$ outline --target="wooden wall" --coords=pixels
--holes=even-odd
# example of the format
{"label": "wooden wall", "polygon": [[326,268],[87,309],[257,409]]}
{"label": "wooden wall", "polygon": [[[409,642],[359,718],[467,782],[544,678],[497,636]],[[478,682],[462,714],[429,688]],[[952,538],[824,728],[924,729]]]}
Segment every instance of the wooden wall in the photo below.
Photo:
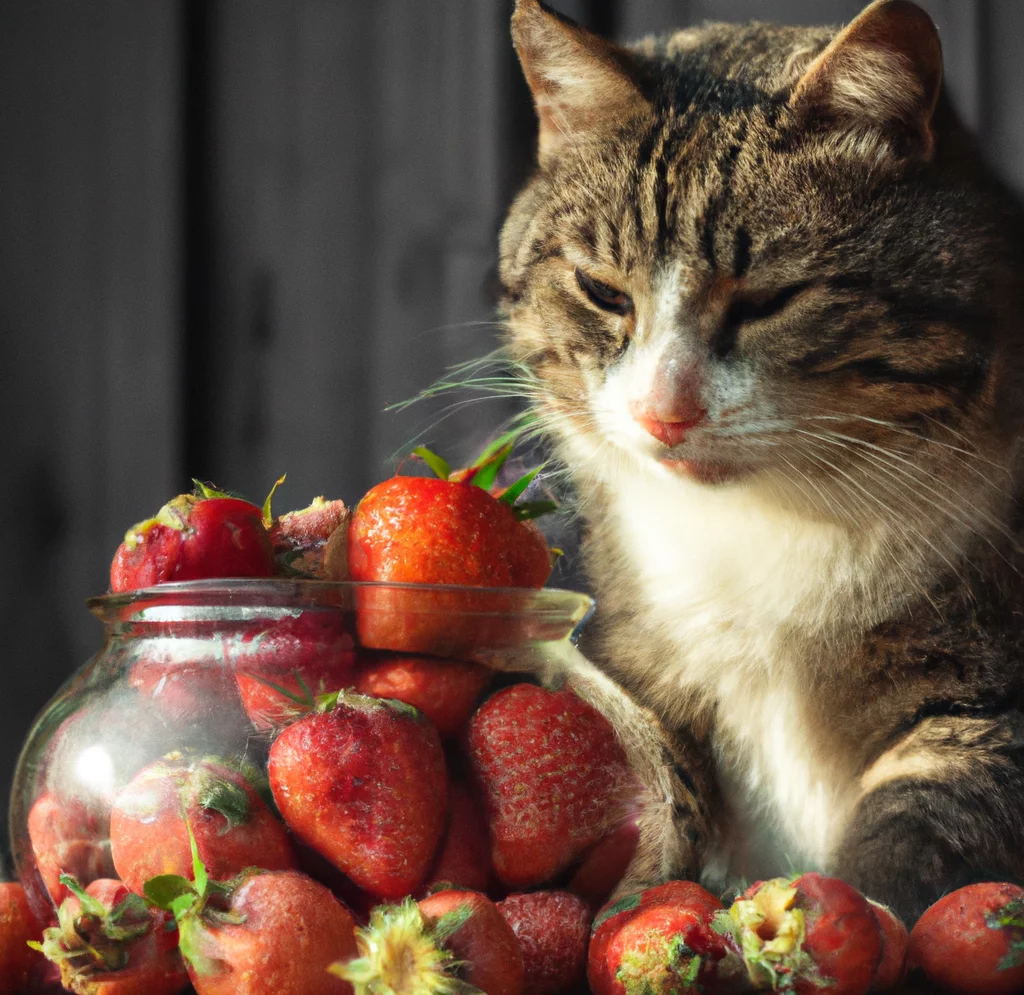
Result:
{"label": "wooden wall", "polygon": [[[527,168],[533,118],[507,37],[510,0],[36,0],[0,5],[0,385],[4,462],[0,533],[8,564],[1,582],[0,781],[7,778],[31,715],[99,643],[100,626],[83,611],[83,598],[106,587],[106,564],[126,526],[148,515],[196,474],[261,499],[273,478],[288,471],[282,503],[301,504],[320,491],[353,499],[388,469],[390,457],[440,414],[437,407],[385,415],[386,405],[410,397],[449,366],[491,349],[496,235],[504,206]],[[1016,71],[1024,52],[1024,20],[1018,0],[922,0],[942,29],[951,88],[1000,170],[1024,192],[1024,95]],[[557,0],[555,6],[591,26],[628,38],[706,18],[841,21],[857,13],[859,0]],[[431,437],[464,454],[509,412],[505,401],[459,408]]]}

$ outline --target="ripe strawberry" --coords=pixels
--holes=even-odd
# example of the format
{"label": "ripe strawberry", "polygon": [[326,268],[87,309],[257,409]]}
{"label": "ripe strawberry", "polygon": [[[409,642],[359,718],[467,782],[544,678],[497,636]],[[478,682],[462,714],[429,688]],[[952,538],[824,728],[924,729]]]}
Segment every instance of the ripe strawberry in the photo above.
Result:
{"label": "ripe strawberry", "polygon": [[779,878],[755,884],[729,909],[735,937],[746,962],[751,979],[760,986],[789,989],[801,995],[828,991],[829,995],[863,995],[870,989],[882,960],[882,940],[878,921],[866,899],[852,887],[837,879],[810,872],[792,879]]}
{"label": "ripe strawberry", "polygon": [[253,865],[275,871],[295,867],[295,857],[286,830],[242,774],[216,760],[172,754],[143,768],[115,797],[110,824],[111,854],[119,876],[131,890],[141,892],[145,880],[163,874],[183,875],[191,865],[189,829],[194,833],[200,856],[216,878],[228,878]]}
{"label": "ripe strawberry", "polygon": [[84,995],[174,995],[188,986],[188,978],[178,950],[178,937],[173,918],[167,912],[149,909],[141,897],[130,892],[120,881],[99,878],[84,889],[73,878],[65,877],[65,884],[73,894],[62,903],[58,911],[58,926],[45,929],[42,943],[33,945],[60,967],[61,982],[66,989]]}
{"label": "ripe strawberry", "polygon": [[275,801],[289,827],[304,842],[315,849],[367,891],[379,898],[396,898],[415,892],[424,882],[444,831],[446,803],[446,773],[444,756],[436,729],[418,710],[398,702],[344,692],[326,697],[315,712],[295,721],[278,736],[270,750],[268,772]]}
{"label": "ripe strawberry", "polygon": [[592,908],[598,909],[605,905],[626,873],[635,853],[640,833],[636,817],[631,817],[612,830],[585,853],[579,866],[573,874],[567,886],[568,891],[583,898]]}
{"label": "ripe strawberry", "polygon": [[224,664],[220,640],[159,637],[141,641],[138,653],[129,671],[128,682],[145,700],[155,705],[170,722],[179,723],[197,720],[204,716],[214,702],[219,712],[232,705],[238,709],[238,696],[233,676]]}
{"label": "ripe strawberry", "polygon": [[137,524],[127,532],[113,559],[110,575],[111,591],[118,592],[133,590],[167,582],[230,577],[271,577],[274,573],[273,554],[260,509],[248,502],[225,495],[197,482],[198,494],[183,494],[164,505],[155,517]]}
{"label": "ripe strawberry", "polygon": [[443,884],[483,892],[489,883],[491,872],[490,849],[487,827],[479,801],[463,783],[452,779],[449,784],[449,820],[442,846],[427,883],[428,888]]}
{"label": "ripe strawberry", "polygon": [[157,905],[175,911],[181,936],[180,948],[197,995],[351,995],[353,988],[327,970],[338,957],[352,957],[356,951],[353,920],[347,909],[324,886],[295,870],[267,871],[249,869],[228,883],[209,880],[200,861],[194,866],[192,883],[181,877],[163,876],[146,883],[146,895]]}
{"label": "ripe strawberry", "polygon": [[717,898],[693,882],[674,881],[627,897],[603,910],[595,920],[588,955],[587,976],[593,995],[631,995],[642,992],[694,995],[699,992],[726,992],[743,990],[744,966],[721,932],[722,904]]}
{"label": "ripe strawberry", "polygon": [[533,995],[565,995],[582,985],[586,971],[588,941],[593,915],[589,906],[581,898],[562,891],[548,891],[525,894],[514,894],[497,903],[498,910],[513,929],[521,945],[525,971],[525,990]]}
{"label": "ripe strawberry", "polygon": [[432,721],[443,737],[456,737],[463,731],[480,695],[492,675],[487,668],[471,663],[433,658],[388,655],[362,659],[355,669],[352,682],[356,690],[363,694],[402,701],[417,708]]}
{"label": "ripe strawberry", "polygon": [[908,931],[902,921],[887,907],[870,900],[869,904],[878,924],[882,940],[882,957],[870,989],[871,993],[889,991],[901,983],[906,975],[906,960],[908,944]]}
{"label": "ripe strawberry", "polygon": [[268,530],[279,575],[284,576],[336,581],[347,581],[347,532],[350,513],[341,500],[326,501],[323,497],[318,497],[306,508],[286,513],[273,520]]}
{"label": "ripe strawberry", "polygon": [[358,959],[339,962],[331,968],[339,976],[352,982],[358,995],[373,993],[392,995],[416,995],[481,992],[485,995],[526,995],[521,947],[511,928],[490,900],[476,891],[441,891],[415,904],[410,898],[397,906],[381,906],[373,911],[368,928],[357,930]]}
{"label": "ripe strawberry", "polygon": [[38,797],[30,809],[27,824],[30,843],[42,881],[54,905],[59,906],[70,893],[60,879],[65,873],[84,883],[114,875],[109,846],[108,819],[96,808],[79,799],[61,797],[51,791],[46,791]]}
{"label": "ripe strawberry", "polygon": [[979,883],[964,887],[946,895],[926,910],[909,935],[908,966],[921,969],[929,980],[944,991],[960,995],[1010,995],[1024,990],[1024,889],[1008,883]]}
{"label": "ripe strawberry", "polygon": [[31,911],[24,889],[19,883],[0,883],[0,995],[15,995],[28,989],[30,977],[37,971],[41,960],[39,953],[27,945],[32,941],[38,941],[44,930]]}
{"label": "ripe strawberry", "polygon": [[486,701],[470,720],[467,733],[467,754],[486,801],[494,867],[500,879],[510,887],[529,888],[550,881],[623,819],[628,806],[638,789],[623,750],[606,718],[568,690],[552,691],[530,684],[519,684],[502,689]]}
{"label": "ripe strawberry", "polygon": [[354,641],[340,612],[306,611],[297,616],[288,616],[247,632],[228,650],[235,662],[237,686],[244,708],[255,727],[260,730],[278,728],[313,708],[315,695],[337,691],[352,685],[352,669],[355,659]]}

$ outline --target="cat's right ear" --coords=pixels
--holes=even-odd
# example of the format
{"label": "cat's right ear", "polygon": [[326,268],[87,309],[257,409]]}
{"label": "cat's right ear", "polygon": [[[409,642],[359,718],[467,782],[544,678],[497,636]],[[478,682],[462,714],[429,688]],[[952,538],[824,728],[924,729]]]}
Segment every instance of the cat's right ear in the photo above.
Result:
{"label": "cat's right ear", "polygon": [[512,19],[513,41],[534,100],[539,120],[539,156],[542,161],[556,155],[568,145],[592,135],[610,131],[633,116],[645,106],[645,100],[630,74],[625,50],[585,30],[537,0],[518,0]]}

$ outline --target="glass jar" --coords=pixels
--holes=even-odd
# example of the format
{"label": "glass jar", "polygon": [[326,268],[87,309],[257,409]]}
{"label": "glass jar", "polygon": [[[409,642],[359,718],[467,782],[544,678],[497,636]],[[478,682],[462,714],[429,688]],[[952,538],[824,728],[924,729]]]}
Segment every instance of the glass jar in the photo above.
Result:
{"label": "glass jar", "polygon": [[260,781],[275,732],[290,715],[314,703],[316,696],[349,687],[355,668],[386,656],[413,654],[483,663],[497,670],[536,672],[574,652],[574,637],[592,609],[590,598],[574,592],[295,581],[233,580],[168,584],[152,589],[91,599],[88,607],[105,624],[104,648],[65,683],[36,721],[19,758],[10,804],[10,831],[16,871],[38,916],[48,921],[65,892],[60,873],[74,874],[82,885],[112,874],[109,826],[113,799],[143,767],[169,755],[216,758]]}

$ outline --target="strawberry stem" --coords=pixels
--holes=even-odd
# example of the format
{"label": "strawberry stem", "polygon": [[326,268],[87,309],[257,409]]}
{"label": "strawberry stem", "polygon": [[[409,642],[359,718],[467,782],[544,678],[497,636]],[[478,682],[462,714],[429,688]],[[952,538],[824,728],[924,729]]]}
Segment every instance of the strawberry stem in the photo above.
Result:
{"label": "strawberry stem", "polygon": [[284,483],[286,479],[286,474],[278,478],[272,487],[262,506],[262,518],[265,528],[269,529],[273,523],[273,517],[271,507],[273,497],[278,487]]}

